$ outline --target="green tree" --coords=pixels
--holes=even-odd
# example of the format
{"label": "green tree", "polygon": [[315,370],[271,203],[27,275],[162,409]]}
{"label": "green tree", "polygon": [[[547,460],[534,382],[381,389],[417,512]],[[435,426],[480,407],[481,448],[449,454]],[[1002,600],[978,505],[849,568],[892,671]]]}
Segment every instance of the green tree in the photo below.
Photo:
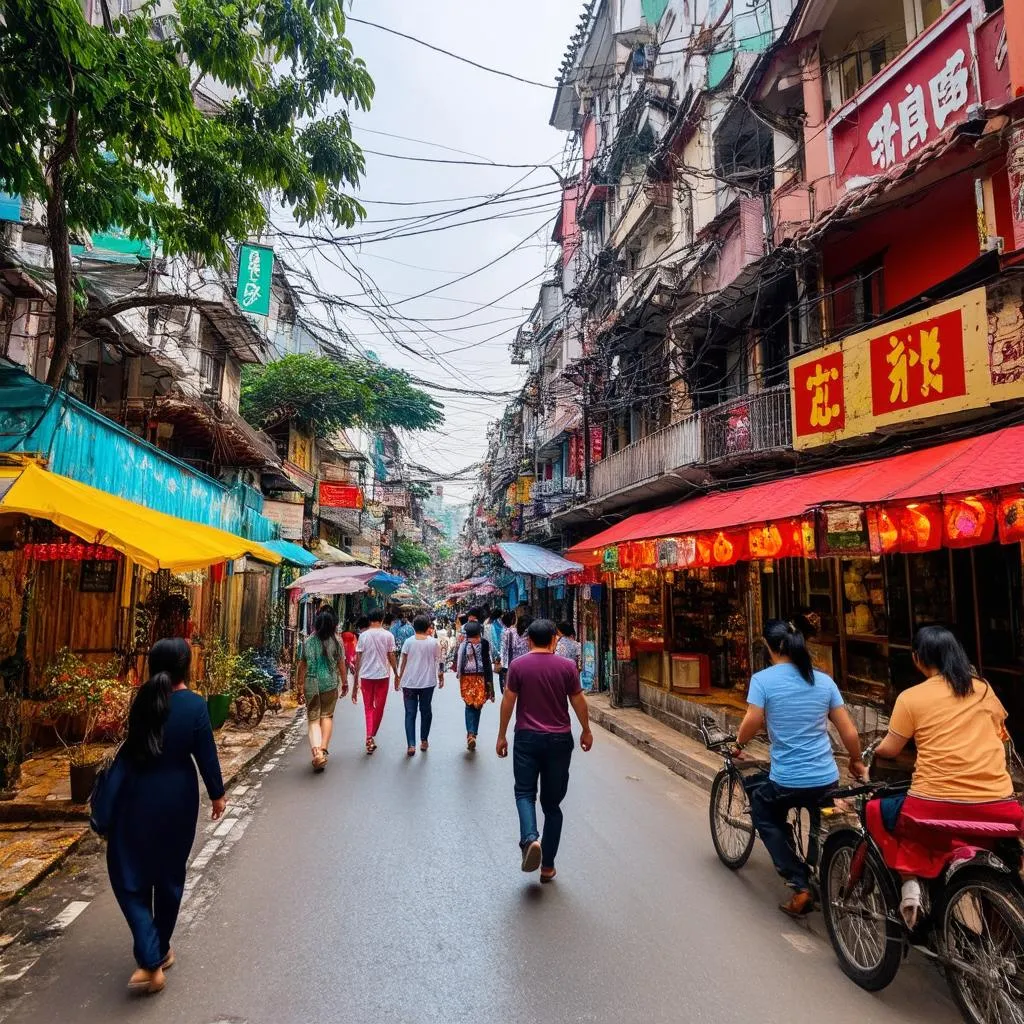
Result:
{"label": "green tree", "polygon": [[242,415],[258,428],[292,417],[302,426],[324,435],[356,424],[369,428],[400,427],[412,430],[433,428],[443,422],[443,408],[428,395],[411,384],[406,374],[370,361],[346,360],[301,354],[287,356],[266,365],[246,367],[243,377],[240,404]]}
{"label": "green tree", "polygon": [[422,546],[405,537],[398,537],[391,549],[391,562],[392,568],[406,575],[414,575],[426,569],[431,563],[431,557]]}
{"label": "green tree", "polygon": [[[229,265],[232,242],[257,234],[268,224],[267,195],[277,198],[300,223],[322,220],[350,228],[365,211],[345,189],[357,183],[365,164],[345,110],[329,113],[327,105],[340,99],[346,107],[368,108],[374,82],[346,39],[343,0],[177,0],[175,15],[154,21],[152,3],[130,17],[110,19],[110,0],[100,0],[105,24],[96,28],[85,21],[81,0],[0,0],[0,188],[44,202],[55,285],[54,351],[47,380],[56,385],[67,372],[76,326],[138,306],[200,304],[187,296],[142,296],[86,313],[77,302],[69,245],[74,234],[118,226],[135,239],[157,238],[165,255],[185,254],[222,268]],[[197,109],[195,92],[203,81],[218,83],[233,96],[209,115]]]}

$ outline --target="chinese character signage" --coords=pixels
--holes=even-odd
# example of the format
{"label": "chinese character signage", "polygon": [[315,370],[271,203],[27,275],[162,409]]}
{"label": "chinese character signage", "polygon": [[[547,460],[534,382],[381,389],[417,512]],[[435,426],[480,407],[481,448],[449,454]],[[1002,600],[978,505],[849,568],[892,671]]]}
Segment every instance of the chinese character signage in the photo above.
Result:
{"label": "chinese character signage", "polygon": [[357,486],[331,482],[321,481],[319,485],[319,504],[326,508],[362,509],[364,504],[364,496],[361,488]]}
{"label": "chinese character signage", "polygon": [[833,169],[840,183],[852,178],[878,175],[905,161],[952,126],[966,120],[971,106],[982,102],[973,55],[975,51],[972,0],[961,0],[915,41],[903,53],[836,112],[827,125]]}
{"label": "chinese character signage", "polygon": [[[1003,322],[998,314],[988,315],[986,289],[980,288],[917,313],[847,337],[842,341],[796,357],[790,363],[791,404],[795,448],[804,449],[928,418],[979,409],[1002,400],[1024,397],[1024,373],[1002,375],[1001,348],[990,324]],[[1015,331],[1008,323],[1007,332],[1020,343],[1024,332],[1019,322]],[[1004,301],[1003,297],[993,296],[993,301]]]}
{"label": "chinese character signage", "polygon": [[271,248],[246,243],[241,246],[239,252],[239,266],[236,299],[242,311],[256,315],[265,316],[270,312],[271,286],[273,266],[273,252]]}

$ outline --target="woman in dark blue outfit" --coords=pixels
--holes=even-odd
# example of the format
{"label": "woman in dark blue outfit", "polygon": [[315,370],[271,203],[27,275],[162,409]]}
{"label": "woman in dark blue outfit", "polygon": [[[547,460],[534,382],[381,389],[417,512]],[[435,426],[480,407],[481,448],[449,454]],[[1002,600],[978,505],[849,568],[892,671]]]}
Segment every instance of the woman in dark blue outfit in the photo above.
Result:
{"label": "woman in dark blue outfit", "polygon": [[224,785],[205,700],[188,689],[191,648],[183,639],[163,639],[154,644],[149,656],[150,679],[140,687],[130,710],[127,737],[119,756],[125,759],[125,775],[118,793],[107,853],[108,872],[114,893],[132,932],[137,969],[129,980],[130,991],[155,994],[165,986],[164,971],[175,963],[170,941],[182,898],[188,857],[194,840],[199,810],[198,768],[213,804],[212,819],[217,820],[225,811]]}

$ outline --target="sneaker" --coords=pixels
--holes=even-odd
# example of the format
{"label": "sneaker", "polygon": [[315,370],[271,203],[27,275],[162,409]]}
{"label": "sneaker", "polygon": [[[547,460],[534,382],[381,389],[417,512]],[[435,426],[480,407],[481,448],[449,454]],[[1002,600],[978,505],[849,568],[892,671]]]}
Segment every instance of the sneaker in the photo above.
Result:
{"label": "sneaker", "polygon": [[539,840],[534,840],[522,846],[522,858],[521,867],[523,872],[532,872],[537,870],[541,866],[542,850]]}
{"label": "sneaker", "polygon": [[467,738],[467,750],[471,752],[475,751],[477,743],[476,736],[470,734]]}
{"label": "sneaker", "polygon": [[798,890],[788,902],[781,904],[779,909],[784,913],[791,917],[798,918],[808,915],[814,910],[814,899],[812,893],[808,890]]}

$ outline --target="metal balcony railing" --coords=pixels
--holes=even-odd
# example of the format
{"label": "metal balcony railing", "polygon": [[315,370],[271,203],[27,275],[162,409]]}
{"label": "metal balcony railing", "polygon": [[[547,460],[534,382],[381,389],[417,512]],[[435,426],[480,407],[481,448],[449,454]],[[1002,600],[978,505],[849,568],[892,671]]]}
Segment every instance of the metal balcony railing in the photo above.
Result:
{"label": "metal balcony railing", "polygon": [[598,498],[641,484],[677,470],[703,462],[702,439],[699,414],[694,414],[677,423],[646,436],[602,460],[591,468],[591,497]]}
{"label": "metal balcony railing", "polygon": [[704,460],[709,463],[746,455],[790,448],[792,444],[789,387],[785,384],[734,399],[702,412],[703,444]]}

